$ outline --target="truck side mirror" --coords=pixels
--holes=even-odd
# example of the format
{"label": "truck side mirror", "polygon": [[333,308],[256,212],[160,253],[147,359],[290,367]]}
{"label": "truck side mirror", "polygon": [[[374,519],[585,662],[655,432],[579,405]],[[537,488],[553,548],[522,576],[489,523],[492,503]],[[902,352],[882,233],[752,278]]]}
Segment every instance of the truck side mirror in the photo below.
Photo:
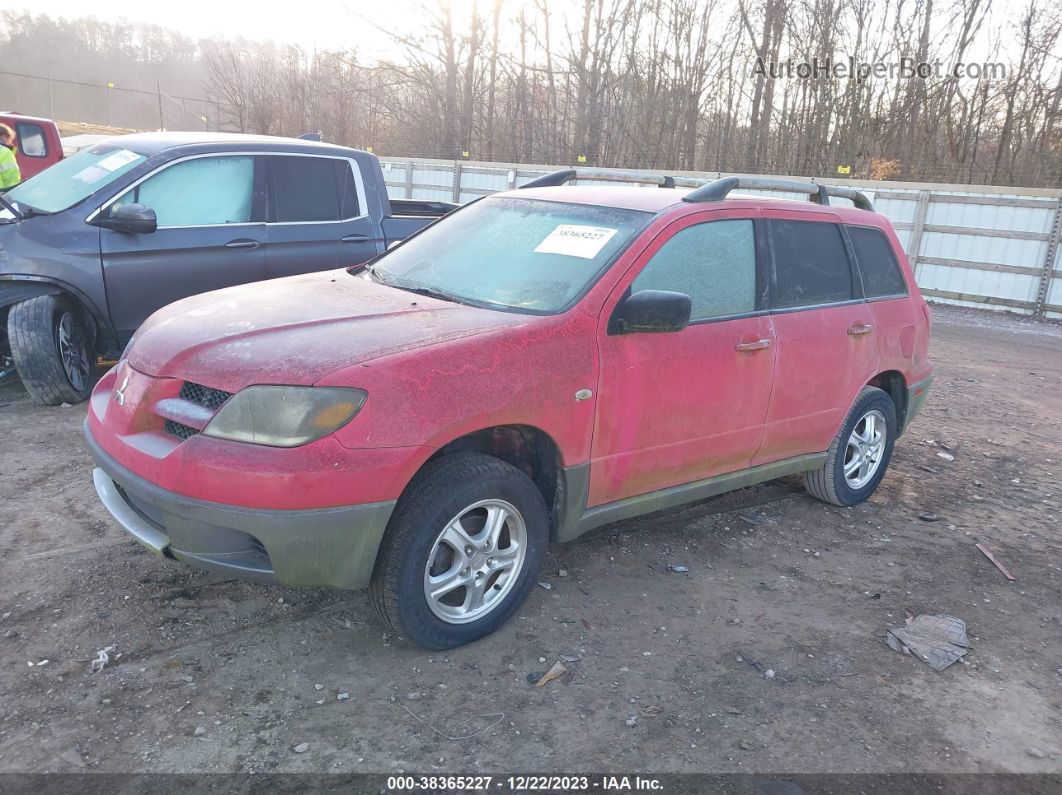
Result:
{"label": "truck side mirror", "polygon": [[609,334],[622,334],[644,332],[672,332],[679,331],[687,327],[690,320],[692,305],[690,295],[673,291],[651,290],[641,290],[630,295],[619,304],[612,317],[609,326]]}
{"label": "truck side mirror", "polygon": [[112,205],[107,215],[102,215],[96,219],[95,223],[100,226],[121,232],[136,234],[142,233],[147,234],[154,233],[157,229],[157,218],[154,210],[146,205],[135,203]]}

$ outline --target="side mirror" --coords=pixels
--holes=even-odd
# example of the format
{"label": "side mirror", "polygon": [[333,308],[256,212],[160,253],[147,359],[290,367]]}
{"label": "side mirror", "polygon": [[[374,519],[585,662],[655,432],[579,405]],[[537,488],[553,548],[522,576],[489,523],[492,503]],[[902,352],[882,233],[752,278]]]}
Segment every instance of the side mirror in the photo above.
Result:
{"label": "side mirror", "polygon": [[616,309],[610,323],[610,334],[621,334],[647,332],[676,332],[688,327],[692,306],[690,296],[679,292],[655,290],[642,290],[629,295]]}
{"label": "side mirror", "polygon": [[157,218],[154,210],[146,205],[135,203],[113,205],[107,215],[96,219],[96,224],[116,231],[135,234],[140,233],[150,234],[157,230]]}

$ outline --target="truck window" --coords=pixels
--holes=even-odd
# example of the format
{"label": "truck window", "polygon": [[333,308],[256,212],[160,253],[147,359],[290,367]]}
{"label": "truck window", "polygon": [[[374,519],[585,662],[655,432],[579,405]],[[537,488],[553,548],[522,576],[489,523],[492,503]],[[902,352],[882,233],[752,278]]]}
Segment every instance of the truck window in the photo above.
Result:
{"label": "truck window", "polygon": [[853,299],[853,282],[850,262],[838,225],[827,222],[780,220],[770,220],[774,259],[771,288],[771,307],[775,309],[806,307],[847,301]]}
{"label": "truck window", "polygon": [[692,303],[691,321],[748,313],[757,310],[756,259],[753,221],[736,219],[713,221],[684,228],[667,240],[638,275],[631,286],[632,291],[649,290],[666,290],[684,293],[690,296]]}
{"label": "truck window", "polygon": [[340,217],[336,161],[331,158],[303,156],[270,156],[271,190],[274,211],[272,220],[279,223],[338,221]]}
{"label": "truck window", "polygon": [[854,248],[863,283],[865,296],[871,298],[907,295],[907,286],[889,240],[881,230],[868,227],[846,226]]}
{"label": "truck window", "polygon": [[146,205],[155,211],[159,227],[210,226],[250,222],[254,179],[254,158],[250,156],[227,156],[195,158],[178,162],[159,171],[124,194],[115,204],[135,202]]}
{"label": "truck window", "polygon": [[339,193],[340,218],[344,220],[355,218],[361,215],[359,204],[356,181],[353,170],[356,166],[349,160],[338,159],[334,161],[337,175],[337,185]]}
{"label": "truck window", "polygon": [[45,133],[40,125],[24,122],[16,124],[18,143],[23,154],[28,157],[43,158],[47,156],[48,151]]}

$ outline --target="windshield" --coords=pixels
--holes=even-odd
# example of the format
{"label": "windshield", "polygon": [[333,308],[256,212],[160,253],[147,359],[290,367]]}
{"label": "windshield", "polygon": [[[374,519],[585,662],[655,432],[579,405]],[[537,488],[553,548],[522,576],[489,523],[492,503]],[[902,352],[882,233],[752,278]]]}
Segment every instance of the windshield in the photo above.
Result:
{"label": "windshield", "polygon": [[542,314],[560,311],[580,295],[650,217],[646,212],[597,206],[511,198],[488,198],[477,202],[444,219],[377,260],[371,268],[373,279],[398,287],[429,292],[476,304],[495,305]]}
{"label": "windshield", "polygon": [[8,191],[4,197],[23,213],[27,210],[45,213],[56,213],[73,206],[112,182],[123,174],[146,160],[145,156],[126,149],[113,142],[93,146],[57,163]]}

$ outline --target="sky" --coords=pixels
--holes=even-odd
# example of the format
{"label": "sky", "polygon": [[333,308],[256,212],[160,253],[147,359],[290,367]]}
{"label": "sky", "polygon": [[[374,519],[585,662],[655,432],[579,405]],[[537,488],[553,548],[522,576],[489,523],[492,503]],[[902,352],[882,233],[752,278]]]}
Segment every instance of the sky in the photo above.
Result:
{"label": "sky", "polygon": [[[194,38],[224,37],[297,44],[308,50],[356,47],[361,56],[370,60],[395,55],[399,50],[385,30],[397,30],[408,33],[417,5],[416,0],[324,0],[308,3],[265,1],[252,4],[219,2],[215,0],[188,0],[148,3],[138,0],[110,0],[102,7],[86,6],[83,0],[47,0],[46,4],[27,9],[32,13],[45,12],[52,16],[72,18],[91,15],[105,21],[125,20],[153,24],[174,30]],[[457,18],[469,16],[473,0],[450,0]]]}

